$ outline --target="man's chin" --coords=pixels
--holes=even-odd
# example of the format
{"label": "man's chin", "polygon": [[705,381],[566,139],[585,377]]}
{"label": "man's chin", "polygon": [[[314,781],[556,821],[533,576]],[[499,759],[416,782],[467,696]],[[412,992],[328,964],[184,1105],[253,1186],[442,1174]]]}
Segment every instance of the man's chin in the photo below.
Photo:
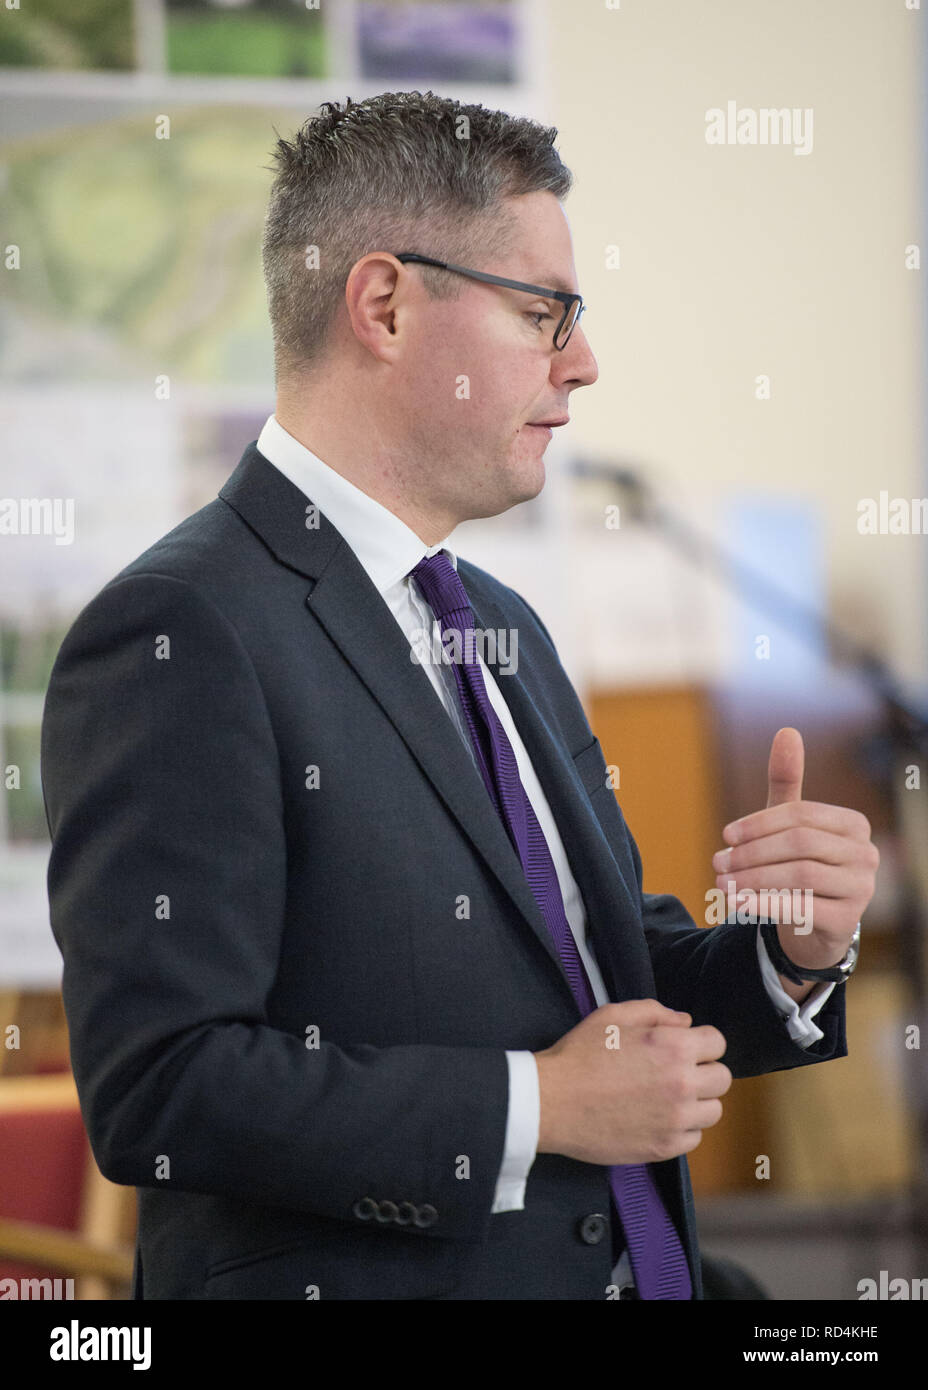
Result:
{"label": "man's chin", "polygon": [[539,452],[537,456],[525,461],[526,467],[521,471],[518,481],[523,484],[523,493],[519,498],[519,502],[531,500],[537,496],[543,489],[546,479],[546,470],[543,452]]}
{"label": "man's chin", "polygon": [[532,456],[524,454],[518,458],[509,457],[500,460],[498,477],[505,480],[505,487],[501,486],[493,492],[487,491],[479,499],[475,498],[468,519],[488,518],[500,515],[514,507],[536,498],[543,489],[546,479],[545,463],[539,452]]}
{"label": "man's chin", "polygon": [[466,520],[486,519],[501,515],[517,506],[533,500],[541,492],[545,481],[543,469],[540,476],[531,486],[524,478],[519,480],[517,485],[510,489],[508,495],[499,494],[493,501],[487,500],[470,508]]}
{"label": "man's chin", "polygon": [[546,475],[543,461],[541,460],[537,480],[531,487],[527,488],[524,495],[518,499],[521,503],[532,500],[540,494],[546,482]]}
{"label": "man's chin", "polygon": [[543,489],[546,479],[545,465],[543,459],[539,458],[529,462],[525,461],[518,471],[510,476],[509,498],[502,499],[501,511],[508,510],[513,507],[530,501],[537,497]]}

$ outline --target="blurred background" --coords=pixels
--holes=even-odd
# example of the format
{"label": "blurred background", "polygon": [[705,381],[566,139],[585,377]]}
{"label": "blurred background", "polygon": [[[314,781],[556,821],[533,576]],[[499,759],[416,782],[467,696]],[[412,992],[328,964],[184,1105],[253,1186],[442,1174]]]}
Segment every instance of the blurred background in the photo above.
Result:
{"label": "blurred background", "polygon": [[[0,12],[3,297],[0,312],[0,1084],[0,1278],[71,1277],[78,1297],[128,1297],[136,1194],[104,1181],[90,1156],[74,1092],[45,887],[48,841],[38,772],[44,690],[57,648],[76,613],[119,569],[191,511],[211,500],[274,408],[273,357],[259,256],[275,129],[288,136],[325,100],[425,88],[556,124],[561,154],[577,180],[566,206],[599,384],[572,397],[572,424],[547,447],[548,483],[534,503],[455,532],[455,549],[520,590],[548,624],[615,773],[616,793],[643,855],[646,890],[677,893],[701,925],[725,822],[765,805],[769,742],[785,723],[805,736],[806,797],[858,808],[869,817],[883,859],[849,996],[848,1058],[734,1083],[721,1120],[690,1157],[704,1253],[737,1262],[768,1298],[857,1299],[860,1279],[928,1277],[928,1091],[924,1061],[928,832],[926,539],[924,218],[925,12],[904,0],[605,0],[402,0],[26,0]],[[71,500],[74,534],[19,534],[19,498]]]}

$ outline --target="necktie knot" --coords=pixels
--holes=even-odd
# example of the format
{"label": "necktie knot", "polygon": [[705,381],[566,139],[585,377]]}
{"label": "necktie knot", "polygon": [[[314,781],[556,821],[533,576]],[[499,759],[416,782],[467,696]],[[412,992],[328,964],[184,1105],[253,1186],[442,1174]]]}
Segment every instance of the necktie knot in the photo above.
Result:
{"label": "necktie knot", "polygon": [[444,552],[440,551],[433,556],[423,558],[410,572],[410,576],[416,579],[437,620],[443,624],[450,617],[465,617],[467,621],[454,624],[462,629],[473,625],[469,599],[458,573]]}

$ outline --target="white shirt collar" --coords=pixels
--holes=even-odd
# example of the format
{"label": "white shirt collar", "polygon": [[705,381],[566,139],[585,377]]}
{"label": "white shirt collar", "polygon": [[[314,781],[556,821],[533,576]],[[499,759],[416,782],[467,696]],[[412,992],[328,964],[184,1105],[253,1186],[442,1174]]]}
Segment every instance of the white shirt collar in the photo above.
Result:
{"label": "white shirt collar", "polygon": [[443,541],[428,547],[401,519],[329,466],[286,431],[272,413],[263,427],[257,441],[257,449],[310,500],[314,502],[351,548],[381,595],[403,579],[421,559],[443,550],[456,569],[456,554]]}

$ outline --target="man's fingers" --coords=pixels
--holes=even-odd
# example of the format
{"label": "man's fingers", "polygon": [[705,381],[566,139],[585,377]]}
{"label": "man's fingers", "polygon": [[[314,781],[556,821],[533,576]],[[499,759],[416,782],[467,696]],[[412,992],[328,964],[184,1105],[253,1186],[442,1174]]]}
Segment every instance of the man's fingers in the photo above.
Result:
{"label": "man's fingers", "polygon": [[624,1001],[620,1004],[612,1004],[605,1006],[613,1009],[622,1008],[622,1021],[628,1027],[646,1027],[658,1025],[674,1025],[689,1026],[692,1020],[689,1013],[673,1010],[652,999]]}
{"label": "man's fingers", "polygon": [[697,1069],[697,1099],[702,1100],[718,1098],[727,1093],[732,1083],[732,1074],[730,1070],[724,1063],[714,1060],[700,1064]]}
{"label": "man's fingers", "polygon": [[713,856],[713,867],[718,875],[738,873],[745,869],[759,866],[783,864],[797,859],[810,860],[833,865],[842,865],[858,859],[859,845],[847,836],[808,826],[792,826],[778,832],[759,835],[735,847],[719,851]]}
{"label": "man's fingers", "polygon": [[722,835],[728,845],[734,845],[792,827],[808,826],[858,840],[870,840],[871,828],[866,817],[853,809],[809,801],[786,803],[749,814],[729,823],[723,828]]}
{"label": "man's fingers", "polygon": [[727,1042],[720,1030],[709,1024],[704,1024],[692,1029],[691,1034],[695,1044],[694,1053],[695,1060],[700,1063],[714,1061],[722,1057],[727,1048]]}

